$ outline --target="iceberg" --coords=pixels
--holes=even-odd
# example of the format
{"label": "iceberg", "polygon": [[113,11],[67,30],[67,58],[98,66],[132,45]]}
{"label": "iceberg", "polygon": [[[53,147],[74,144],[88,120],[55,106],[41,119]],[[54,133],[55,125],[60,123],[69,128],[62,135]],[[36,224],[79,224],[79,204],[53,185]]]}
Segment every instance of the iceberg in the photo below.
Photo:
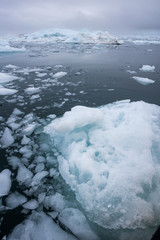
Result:
{"label": "iceberg", "polygon": [[118,39],[109,34],[107,31],[90,31],[86,30],[76,31],[68,29],[50,29],[42,31],[41,31],[30,34],[25,34],[24,37],[25,41],[29,42],[34,41],[43,43],[43,42],[62,43],[81,43],[88,44],[86,43],[97,44],[119,44],[118,41]]}
{"label": "iceberg", "polygon": [[160,162],[159,158],[160,148],[160,129],[159,125],[160,113],[160,107],[153,104],[149,104],[142,101],[136,102],[131,102],[128,100],[124,100],[96,108],[90,108],[82,106],[76,106],[66,113],[60,118],[56,118],[44,128],[44,132],[50,136],[52,142],[53,148],[57,149],[57,156],[60,174],[75,194],[85,213],[90,220],[107,229],[128,229],[145,228],[156,225],[160,222],[160,205],[159,201],[160,197]]}
{"label": "iceberg", "polygon": [[154,72],[155,70],[155,66],[145,65],[143,65],[140,69],[141,71],[148,72]]}

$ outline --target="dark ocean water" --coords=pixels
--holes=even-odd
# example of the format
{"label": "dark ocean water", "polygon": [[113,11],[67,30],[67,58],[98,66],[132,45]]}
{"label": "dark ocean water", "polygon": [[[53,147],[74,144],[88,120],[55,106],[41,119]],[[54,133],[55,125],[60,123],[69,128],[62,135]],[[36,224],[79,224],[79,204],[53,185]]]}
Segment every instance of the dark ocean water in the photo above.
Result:
{"label": "dark ocean water", "polygon": [[[96,107],[112,103],[116,101],[128,99],[132,101],[144,101],[148,103],[152,103],[160,106],[160,57],[159,53],[160,49],[160,45],[145,45],[123,44],[123,45],[110,47],[101,51],[85,53],[75,53],[71,52],[67,53],[53,52],[32,57],[28,53],[6,54],[0,55],[0,72],[11,73],[18,76],[19,80],[7,83],[6,87],[18,90],[18,93],[10,96],[0,96],[0,117],[2,117],[1,126],[1,134],[3,131],[7,120],[16,107],[23,112],[24,116],[30,113],[35,113],[34,121],[40,123],[42,118],[43,125],[47,124],[46,120],[48,115],[53,114],[57,116],[61,116],[73,107],[77,105],[81,105],[89,107]],[[146,229],[124,230],[107,230],[98,226],[91,222],[90,225],[99,235],[101,240],[128,239],[134,239],[149,240],[157,227],[150,226]],[[2,235],[6,235],[12,230],[14,226],[21,222],[25,217],[31,214],[31,210],[23,214],[21,205],[13,210],[3,208],[1,212],[2,222],[1,229]],[[24,185],[21,187],[16,181],[16,170],[13,170],[8,164],[8,156],[12,156],[15,152],[16,147],[19,148],[20,141],[17,136],[15,140],[14,146],[8,149],[1,149],[1,158],[0,171],[8,167],[13,173],[13,181],[11,191],[18,191],[21,193],[25,191]],[[143,85],[133,79],[133,76],[143,77],[151,79],[155,81],[153,84]],[[155,66],[155,72],[148,72],[140,71],[141,65],[148,65]],[[65,72],[68,74],[55,81],[51,77],[58,72]],[[25,91],[28,87],[40,89],[36,93],[29,94]],[[20,67],[16,69],[4,67],[9,64],[15,65]],[[37,136],[34,136],[32,140],[37,144]],[[38,73],[45,73],[45,76],[39,76]],[[3,197],[2,202],[5,206],[5,197]]]}

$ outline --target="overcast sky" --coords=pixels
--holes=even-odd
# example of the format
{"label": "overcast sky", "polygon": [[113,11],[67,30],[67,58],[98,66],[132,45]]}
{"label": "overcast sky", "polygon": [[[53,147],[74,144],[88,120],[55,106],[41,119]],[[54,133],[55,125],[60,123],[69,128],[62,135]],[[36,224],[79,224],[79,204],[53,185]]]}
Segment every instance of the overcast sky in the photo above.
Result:
{"label": "overcast sky", "polygon": [[119,32],[141,30],[160,29],[160,0],[0,0],[0,35],[5,34],[25,33],[37,31],[42,29],[57,28],[67,28],[79,30],[81,29],[98,30],[105,30],[115,34]]}

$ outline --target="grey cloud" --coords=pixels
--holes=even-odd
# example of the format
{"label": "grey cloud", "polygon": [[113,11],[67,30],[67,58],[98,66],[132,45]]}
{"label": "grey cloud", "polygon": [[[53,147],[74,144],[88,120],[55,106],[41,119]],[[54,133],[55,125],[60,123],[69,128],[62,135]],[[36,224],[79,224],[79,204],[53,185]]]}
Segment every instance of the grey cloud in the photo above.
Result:
{"label": "grey cloud", "polygon": [[0,34],[9,33],[25,33],[47,28],[69,28],[78,29],[85,28],[93,30],[106,30],[117,33],[116,31],[128,29],[132,30],[139,29],[160,29],[160,4],[159,0],[98,0],[83,0],[79,1],[71,0],[30,0],[26,1],[20,0],[1,0],[0,11]]}

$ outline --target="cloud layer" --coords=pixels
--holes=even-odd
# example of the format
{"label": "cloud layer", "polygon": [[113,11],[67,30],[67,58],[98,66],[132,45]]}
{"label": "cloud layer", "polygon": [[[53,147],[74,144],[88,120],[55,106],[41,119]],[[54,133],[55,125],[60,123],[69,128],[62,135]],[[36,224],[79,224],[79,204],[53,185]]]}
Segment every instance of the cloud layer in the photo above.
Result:
{"label": "cloud layer", "polygon": [[92,30],[107,30],[114,33],[127,30],[146,29],[160,29],[160,0],[102,0],[83,0],[79,1],[71,0],[30,0],[26,1],[18,0],[1,0],[0,11],[0,34],[11,33],[23,33],[36,31],[41,29],[52,28],[64,28],[79,29],[86,28]]}

